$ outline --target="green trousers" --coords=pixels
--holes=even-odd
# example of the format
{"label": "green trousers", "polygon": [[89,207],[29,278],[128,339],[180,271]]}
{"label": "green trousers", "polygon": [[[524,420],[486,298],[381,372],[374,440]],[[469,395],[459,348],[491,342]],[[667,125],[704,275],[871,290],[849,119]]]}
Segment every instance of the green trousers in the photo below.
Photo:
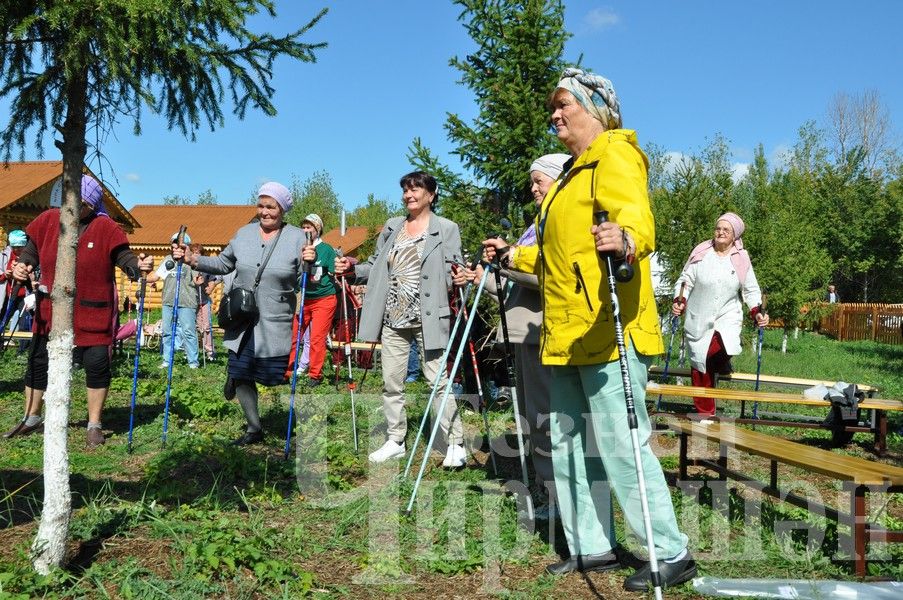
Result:
{"label": "green trousers", "polygon": [[[624,391],[619,363],[615,361],[596,365],[552,367],[551,396],[551,435],[553,467],[562,524],[572,556],[605,553],[617,545],[611,499],[612,493],[622,509],[629,527],[645,545],[646,539],[631,437],[628,425]],[[638,435],[657,557],[663,560],[678,555],[687,546],[688,538],[679,531],[670,494],[659,461],[649,446],[650,424],[644,401],[649,357],[639,357],[630,347],[628,361],[639,426]]]}

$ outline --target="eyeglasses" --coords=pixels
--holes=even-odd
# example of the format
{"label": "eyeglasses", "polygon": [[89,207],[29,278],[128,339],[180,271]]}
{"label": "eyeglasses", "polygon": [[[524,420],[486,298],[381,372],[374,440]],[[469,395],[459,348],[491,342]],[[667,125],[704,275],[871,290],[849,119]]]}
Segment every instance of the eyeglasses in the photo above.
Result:
{"label": "eyeglasses", "polygon": [[732,228],[728,227],[717,227],[714,229],[715,233],[720,233],[722,232],[732,234],[733,232]]}

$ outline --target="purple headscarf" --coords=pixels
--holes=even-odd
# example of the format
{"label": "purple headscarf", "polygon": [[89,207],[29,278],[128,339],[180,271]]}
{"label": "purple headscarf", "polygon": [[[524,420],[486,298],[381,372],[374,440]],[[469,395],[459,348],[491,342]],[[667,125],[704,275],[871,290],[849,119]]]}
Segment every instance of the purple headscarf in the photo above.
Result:
{"label": "purple headscarf", "polygon": [[81,181],[81,199],[90,206],[95,214],[109,216],[105,209],[103,202],[103,189],[100,183],[95,179],[89,175],[83,175]]}
{"label": "purple headscarf", "polygon": [[289,190],[283,185],[277,182],[267,182],[262,185],[258,192],[258,197],[265,196],[273,198],[281,208],[284,214],[290,210],[293,204],[293,199]]}

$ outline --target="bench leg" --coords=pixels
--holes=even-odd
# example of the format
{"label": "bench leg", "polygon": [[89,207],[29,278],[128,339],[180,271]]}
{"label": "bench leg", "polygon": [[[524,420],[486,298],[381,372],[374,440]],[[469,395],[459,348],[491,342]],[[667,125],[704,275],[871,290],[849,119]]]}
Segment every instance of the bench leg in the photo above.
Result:
{"label": "bench leg", "polygon": [[687,462],[688,440],[688,435],[685,433],[681,433],[679,439],[679,472],[678,479],[684,482],[687,478]]}
{"label": "bench leg", "polygon": [[719,453],[718,464],[721,468],[721,472],[719,474],[719,481],[727,481],[727,475],[724,471],[728,465],[728,446],[725,444],[719,444]]}
{"label": "bench leg", "polygon": [[850,518],[851,542],[855,572],[858,577],[864,577],[866,573],[867,526],[866,499],[867,486],[850,484],[850,497],[851,505]]}
{"label": "bench leg", "polygon": [[875,422],[876,420],[874,428],[875,434],[875,445],[877,453],[880,457],[886,455],[887,419],[887,415],[886,411],[880,410],[874,410]]}

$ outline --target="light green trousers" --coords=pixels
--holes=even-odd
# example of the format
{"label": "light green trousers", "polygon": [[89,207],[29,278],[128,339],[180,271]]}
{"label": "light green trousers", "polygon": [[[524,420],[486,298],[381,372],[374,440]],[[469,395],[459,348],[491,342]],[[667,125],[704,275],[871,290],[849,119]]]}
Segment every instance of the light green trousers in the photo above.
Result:
{"label": "light green trousers", "polygon": [[[619,363],[615,361],[597,365],[552,367],[551,404],[551,428],[553,467],[562,524],[572,556],[605,553],[617,545],[611,501],[612,493],[622,508],[628,527],[646,544],[646,539],[631,437],[628,425],[624,391]],[[640,358],[629,348],[628,361],[639,426],[638,436],[657,556],[661,560],[676,556],[687,546],[688,538],[679,531],[670,494],[659,462],[649,446],[650,424],[644,401],[649,358]]]}

